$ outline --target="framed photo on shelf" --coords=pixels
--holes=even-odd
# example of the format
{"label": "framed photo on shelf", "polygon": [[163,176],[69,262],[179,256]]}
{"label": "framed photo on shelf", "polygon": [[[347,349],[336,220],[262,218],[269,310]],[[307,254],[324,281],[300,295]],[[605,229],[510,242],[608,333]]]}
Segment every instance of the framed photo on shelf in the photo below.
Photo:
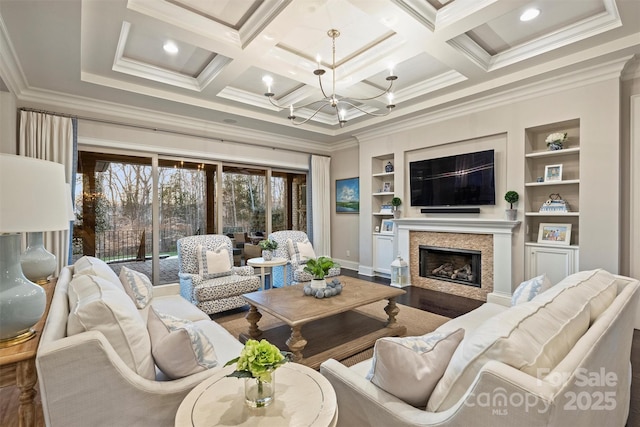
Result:
{"label": "framed photo on shelf", "polygon": [[544,182],[562,181],[562,163],[557,165],[549,165],[545,166]]}
{"label": "framed photo on shelf", "polygon": [[393,191],[391,189],[391,182],[383,182],[382,192],[386,192],[385,193]]}
{"label": "framed photo on shelf", "polygon": [[552,244],[557,245],[570,245],[572,225],[563,223],[540,223],[538,235],[538,243]]}
{"label": "framed photo on shelf", "polygon": [[380,232],[384,234],[393,234],[394,230],[395,224],[393,220],[382,220],[381,228]]}
{"label": "framed photo on shelf", "polygon": [[336,179],[336,198],[335,203],[336,209],[336,213],[359,213],[359,177],[343,179]]}

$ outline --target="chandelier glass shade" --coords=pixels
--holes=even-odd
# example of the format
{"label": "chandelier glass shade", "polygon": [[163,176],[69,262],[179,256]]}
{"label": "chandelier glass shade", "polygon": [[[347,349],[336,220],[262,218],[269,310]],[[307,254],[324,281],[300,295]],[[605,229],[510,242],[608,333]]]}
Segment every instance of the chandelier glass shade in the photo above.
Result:
{"label": "chandelier glass shade", "polygon": [[[388,83],[388,87],[376,95],[368,98],[339,97],[336,93],[336,39],[341,33],[335,29],[331,29],[326,33],[332,40],[332,62],[331,66],[332,78],[331,92],[327,93],[322,83],[322,76],[327,72],[320,67],[320,58],[316,57],[317,67],[312,73],[318,77],[319,87],[324,98],[299,106],[290,105],[288,118],[293,125],[301,125],[309,121],[321,111],[325,109],[331,110],[335,113],[338,123],[341,128],[347,123],[346,116],[347,108],[353,108],[365,114],[373,116],[387,116],[395,106],[393,102],[393,95],[391,91],[394,82],[397,78],[392,71],[385,79]],[[366,110],[355,103],[373,100],[387,95],[386,112],[379,113]],[[272,91],[272,87],[273,79],[269,76],[265,76],[263,79],[267,86],[267,92],[264,94],[269,100],[272,105],[278,108],[283,109],[288,107],[279,105],[274,99],[275,94]],[[312,112],[309,116],[303,119],[297,120],[296,111],[305,108],[309,108]]]}

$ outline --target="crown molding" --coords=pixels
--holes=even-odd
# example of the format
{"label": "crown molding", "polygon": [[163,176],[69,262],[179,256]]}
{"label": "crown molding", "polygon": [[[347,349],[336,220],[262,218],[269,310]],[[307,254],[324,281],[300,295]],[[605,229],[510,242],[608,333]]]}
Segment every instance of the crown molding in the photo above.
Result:
{"label": "crown molding", "polygon": [[634,58],[627,63],[621,74],[621,80],[626,81],[631,80],[640,79],[640,56],[635,54]]}
{"label": "crown molding", "polygon": [[450,107],[440,109],[414,118],[401,120],[392,124],[360,133],[354,133],[358,140],[362,142],[425,126],[431,124],[473,113],[513,103],[515,98],[520,101],[556,93],[560,91],[581,87],[616,78],[620,78],[624,65],[633,57],[632,55],[564,74],[560,76],[556,76],[537,82],[524,85],[517,88],[502,91],[471,101],[462,102]]}
{"label": "crown molding", "polygon": [[540,37],[492,56],[481,47],[466,34],[461,34],[447,42],[451,46],[465,55],[474,63],[485,71],[493,71],[525,60],[602,33],[623,26],[614,0],[604,0],[605,6],[605,11],[599,14]]}
{"label": "crown molding", "polygon": [[141,122],[147,124],[151,123],[156,124],[161,123],[166,129],[189,132],[208,138],[214,139],[233,140],[258,146],[272,147],[280,147],[296,151],[305,151],[324,154],[329,152],[326,146],[306,140],[290,137],[283,135],[249,129],[241,126],[226,125],[180,115],[105,101],[98,100],[39,89],[28,89],[16,94],[19,104],[33,103],[39,105],[45,105],[49,108],[56,108],[61,112],[75,114],[80,110],[86,118],[123,120],[123,125],[129,124],[136,125]]}
{"label": "crown molding", "polygon": [[0,53],[0,76],[11,92],[15,95],[25,90],[28,86],[27,80],[18,60],[17,55],[9,37],[5,22],[0,14]]}
{"label": "crown molding", "polygon": [[208,52],[214,54],[214,58],[207,64],[199,75],[195,78],[181,73],[169,70],[140,61],[128,58],[124,56],[124,52],[131,29],[131,23],[124,21],[122,25],[118,41],[112,70],[118,72],[194,91],[200,92],[209,85],[214,78],[223,70],[225,66],[231,62],[231,59],[214,52]]}

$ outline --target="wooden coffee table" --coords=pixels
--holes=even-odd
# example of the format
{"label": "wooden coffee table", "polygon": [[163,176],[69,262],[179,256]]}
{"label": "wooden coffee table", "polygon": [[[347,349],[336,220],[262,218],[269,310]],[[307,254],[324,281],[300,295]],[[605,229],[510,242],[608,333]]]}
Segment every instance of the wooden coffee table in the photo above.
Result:
{"label": "wooden coffee table", "polygon": [[[320,299],[303,295],[303,286],[293,286],[254,292],[242,295],[250,305],[250,310],[246,317],[249,323],[248,333],[239,335],[241,340],[265,338],[281,348],[288,347],[293,354],[294,361],[315,369],[328,358],[343,359],[371,347],[379,337],[398,336],[406,333],[406,327],[398,324],[395,319],[399,311],[395,299],[406,292],[398,288],[355,280],[351,281],[347,278],[342,280],[344,287],[341,294],[333,297]],[[359,307],[385,299],[389,301],[384,310],[387,315],[386,322],[353,310]],[[259,329],[258,323],[262,316],[261,312],[270,314],[284,322],[285,325],[263,330]],[[290,335],[284,329],[290,328]],[[301,332],[305,325],[304,336]]]}

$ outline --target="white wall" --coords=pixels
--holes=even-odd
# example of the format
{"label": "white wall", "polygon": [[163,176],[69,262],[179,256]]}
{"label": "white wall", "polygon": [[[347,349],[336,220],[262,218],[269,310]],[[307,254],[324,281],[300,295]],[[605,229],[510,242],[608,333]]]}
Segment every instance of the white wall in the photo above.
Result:
{"label": "white wall", "polygon": [[[494,145],[499,148],[496,199],[496,207],[482,208],[481,217],[502,218],[507,204],[502,197],[507,188],[524,195],[524,145],[526,128],[573,119],[580,119],[581,170],[580,199],[580,269],[587,269],[601,267],[615,273],[619,272],[620,252],[619,154],[620,112],[620,79],[613,78],[599,82],[522,100],[516,96],[511,102],[477,111],[469,108],[469,113],[407,129],[415,123],[402,122],[385,129],[357,136],[360,142],[360,189],[361,193],[360,236],[360,263],[364,272],[372,265],[372,237],[371,196],[371,157],[392,153],[395,155],[396,189],[404,201],[404,216],[415,217],[422,215],[417,208],[409,208],[408,162],[414,152],[429,150],[443,154],[460,152],[461,148],[468,149],[470,140],[499,136]],[[524,279],[524,231],[521,227],[514,236],[513,283],[518,284]],[[523,208],[523,203],[518,208],[519,219],[522,220]],[[340,246],[341,235],[334,238],[335,245]]]}
{"label": "white wall", "polygon": [[0,152],[12,154],[17,154],[17,140],[16,138],[17,132],[16,128],[17,124],[16,98],[12,93],[0,91]]}
{"label": "white wall", "polygon": [[246,164],[253,164],[304,171],[308,170],[309,155],[305,153],[294,152],[280,149],[276,147],[271,148],[207,138],[181,135],[173,133],[156,132],[152,130],[95,122],[79,119],[78,124],[78,138],[80,147],[87,147],[132,150],[147,153],[155,153],[179,157],[225,161]]}
{"label": "white wall", "polygon": [[[331,201],[332,199],[331,210],[332,214],[331,223],[332,248],[331,249],[332,257],[344,267],[350,269],[357,270],[360,257],[359,232],[359,224],[363,215],[362,210],[359,214],[347,213],[341,213],[339,214],[335,212],[335,180],[340,179],[359,177],[358,161],[359,151],[357,146],[333,152],[331,162]],[[360,201],[368,195],[363,195],[361,186],[360,191]]]}
{"label": "white wall", "polygon": [[[622,250],[621,269],[621,274],[631,276],[640,279],[640,266],[637,259],[640,254],[640,179],[640,120],[640,77],[623,82],[622,89],[621,116],[621,163],[620,167],[621,173],[621,192],[623,196],[621,200],[622,212],[621,241]],[[631,170],[633,170],[634,182],[631,181]]]}

